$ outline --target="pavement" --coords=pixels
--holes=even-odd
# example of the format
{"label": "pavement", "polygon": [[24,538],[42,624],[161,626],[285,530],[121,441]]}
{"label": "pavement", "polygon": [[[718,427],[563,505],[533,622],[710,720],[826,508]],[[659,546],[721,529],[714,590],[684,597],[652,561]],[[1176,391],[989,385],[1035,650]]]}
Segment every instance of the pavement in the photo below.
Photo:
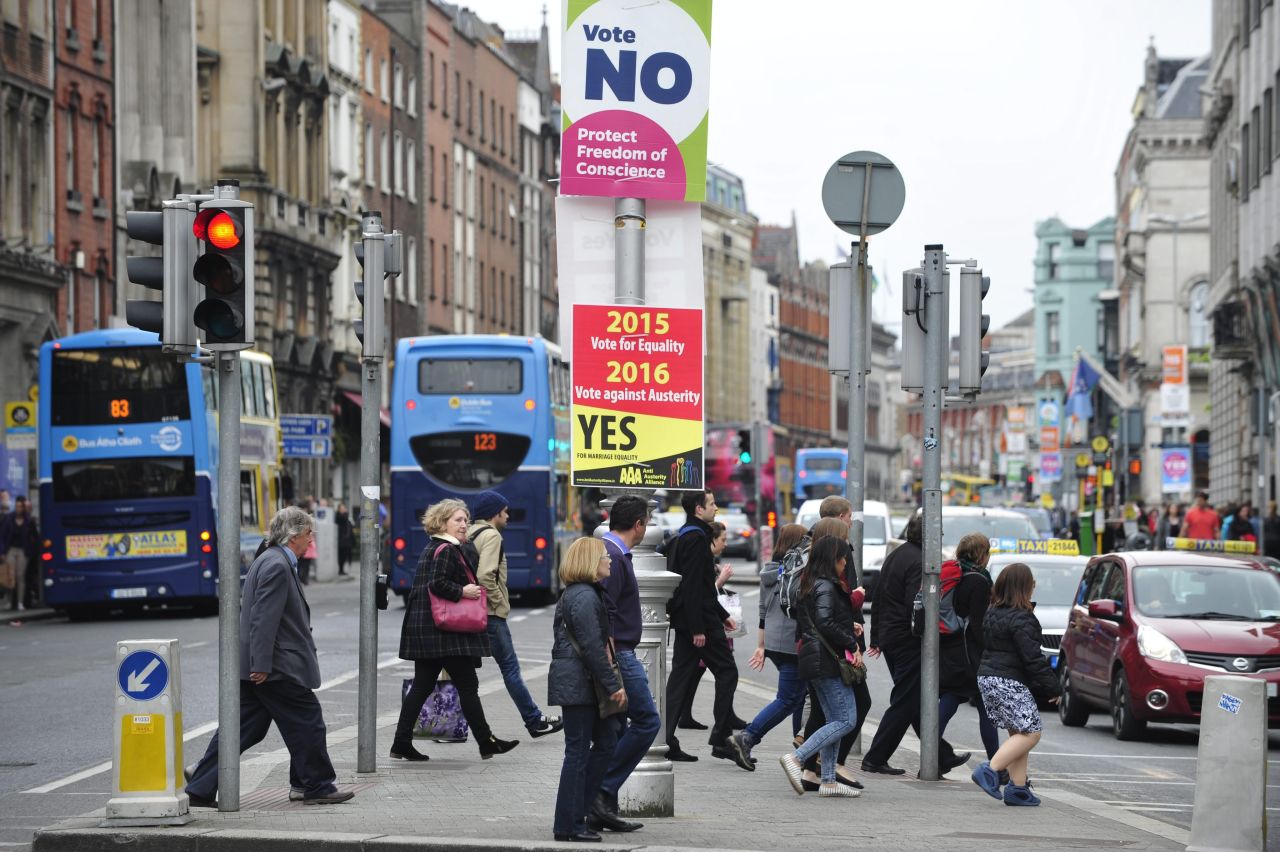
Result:
{"label": "pavement", "polygon": [[[263,746],[244,756],[241,771],[241,810],[233,814],[194,808],[194,822],[179,828],[99,828],[105,798],[95,809],[35,832],[35,852],[266,850],[321,852],[387,852],[391,850],[548,850],[580,847],[552,841],[551,823],[562,752],[559,734],[532,741],[521,731],[518,749],[482,762],[474,744],[419,743],[432,760],[410,765],[386,758],[398,705],[398,671],[380,677],[377,768],[372,774],[355,773],[356,725],[330,726],[329,743],[340,787],[356,791],[355,799],[339,806],[309,806],[288,802],[287,751]],[[893,761],[909,773],[897,779],[862,774],[866,789],[861,798],[832,800],[793,793],[776,761],[789,744],[781,727],[755,749],[760,765],[753,774],[711,757],[698,732],[682,731],[685,749],[701,756],[699,763],[676,764],[676,817],[646,820],[643,830],[629,835],[607,834],[601,848],[637,850],[732,850],[829,849],[987,850],[996,844],[1008,849],[1185,849],[1186,829],[1041,783],[1035,788],[1045,801],[1040,808],[1011,808],[984,795],[960,768],[946,782],[930,783],[915,780],[917,753],[910,738]],[[521,730],[519,719],[499,680],[481,681],[487,715],[500,737]],[[744,679],[737,700],[739,713],[754,712],[773,696],[769,691]],[[525,663],[525,676],[535,697],[545,695],[546,661]],[[713,689],[702,686],[694,714],[709,720]]]}

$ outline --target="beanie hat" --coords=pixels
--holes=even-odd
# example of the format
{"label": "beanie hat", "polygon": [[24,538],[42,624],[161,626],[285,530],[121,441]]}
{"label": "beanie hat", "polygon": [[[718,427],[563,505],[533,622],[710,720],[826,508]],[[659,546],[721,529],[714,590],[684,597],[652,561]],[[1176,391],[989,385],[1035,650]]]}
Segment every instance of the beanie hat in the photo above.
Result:
{"label": "beanie hat", "polygon": [[490,489],[477,494],[472,503],[472,519],[478,521],[487,520],[499,514],[509,506],[509,501],[502,495]]}

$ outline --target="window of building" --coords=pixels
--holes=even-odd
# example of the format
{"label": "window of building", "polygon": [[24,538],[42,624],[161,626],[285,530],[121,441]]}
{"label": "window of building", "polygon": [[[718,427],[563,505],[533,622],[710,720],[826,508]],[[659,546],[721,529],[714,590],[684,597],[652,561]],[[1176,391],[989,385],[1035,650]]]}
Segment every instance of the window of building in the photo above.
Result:
{"label": "window of building", "polygon": [[1059,267],[1060,245],[1056,243],[1052,243],[1048,246],[1049,256],[1049,279],[1056,279],[1058,275]]}
{"label": "window of building", "polygon": [[475,212],[481,226],[483,228],[485,212],[484,201],[485,181],[482,174],[479,178],[479,188]]}
{"label": "window of building", "polygon": [[474,133],[474,89],[472,81],[468,80],[467,86],[466,123],[468,133]]}
{"label": "window of building", "polygon": [[1107,241],[1098,243],[1098,278],[1105,281],[1109,281],[1113,279],[1114,274],[1115,246],[1113,242]]}
{"label": "window of building", "polygon": [[1261,147],[1260,164],[1262,174],[1270,174],[1272,170],[1274,125],[1274,121],[1272,89],[1264,90],[1262,105],[1262,120],[1260,134]]}
{"label": "window of building", "polygon": [[450,180],[449,157],[448,152],[441,152],[441,168],[440,181],[442,201],[442,205],[446,210],[450,205]]}
{"label": "window of building", "polygon": [[435,242],[434,238],[428,238],[427,266],[428,292],[430,300],[435,301],[437,297],[436,268],[437,270]]}
{"label": "window of building", "polygon": [[1260,159],[1261,146],[1260,141],[1260,133],[1262,126],[1260,118],[1260,107],[1254,106],[1251,113],[1251,163],[1250,168],[1251,186],[1256,189],[1259,185],[1261,176]]}
{"label": "window of building", "polygon": [[370,93],[374,93],[374,63],[371,49],[366,48],[364,55],[364,74],[365,90]]}
{"label": "window of building", "polygon": [[502,239],[506,239],[506,201],[505,188],[499,191],[499,208],[497,216],[499,223],[499,234]]}
{"label": "window of building", "polygon": [[400,131],[395,131],[393,138],[393,172],[394,190],[397,195],[404,195],[403,141],[402,135]]}
{"label": "window of building", "polygon": [[1211,329],[1210,318],[1207,305],[1210,291],[1210,287],[1207,281],[1202,281],[1195,284],[1190,290],[1188,310],[1189,318],[1189,345],[1193,348],[1207,348],[1211,343]]}
{"label": "window of building", "polygon": [[490,227],[491,233],[497,234],[497,222],[499,215],[497,200],[496,182],[491,181],[490,188]]}
{"label": "window of building", "polygon": [[386,131],[382,131],[380,137],[380,148],[379,152],[380,160],[380,167],[379,171],[381,188],[384,193],[391,193],[390,176],[390,155],[388,135]]}
{"label": "window of building", "polygon": [[1239,171],[1240,171],[1238,186],[1241,202],[1248,201],[1250,184],[1250,157],[1251,153],[1250,124],[1246,122],[1241,129],[1241,150]]}
{"label": "window of building", "polygon": [[454,87],[452,95],[452,104],[454,112],[455,125],[460,127],[462,123],[461,98],[461,87],[460,72],[454,71]]}
{"label": "window of building", "polygon": [[1060,314],[1056,311],[1046,312],[1046,337],[1047,343],[1046,350],[1046,354],[1051,355],[1059,355],[1061,350],[1060,333]]}
{"label": "window of building", "polygon": [[449,67],[447,61],[442,61],[440,82],[441,88],[441,105],[442,115],[446,117],[449,115],[451,100],[450,102],[449,81]]}
{"label": "window of building", "polygon": [[388,103],[390,99],[390,92],[389,67],[387,58],[383,58],[379,60],[379,91],[382,102]]}
{"label": "window of building", "polygon": [[375,163],[374,132],[371,123],[365,122],[363,154],[364,166],[364,177],[366,185],[373,187],[375,180]]}
{"label": "window of building", "polygon": [[506,142],[506,119],[505,106],[500,106],[498,123],[496,133],[497,134],[501,153],[505,154],[507,149]]}
{"label": "window of building", "polygon": [[[94,121],[92,143],[91,176],[92,189],[95,199],[105,199],[106,194],[104,169],[102,169],[103,137],[103,118],[99,115]],[[95,329],[101,326],[95,325]]]}
{"label": "window of building", "polygon": [[405,170],[405,179],[407,195],[411,202],[416,202],[417,198],[416,183],[416,150],[415,143],[411,140],[406,143]]}
{"label": "window of building", "polygon": [[485,264],[482,260],[478,265],[479,275],[479,289],[477,311],[479,319],[484,319],[487,299],[485,284]]}
{"label": "window of building", "polygon": [[[498,147],[498,136],[501,132],[497,120],[496,99],[491,99],[489,104],[490,110],[490,123],[494,130],[494,134],[491,143],[491,147],[496,150]],[[483,108],[483,100],[482,102],[482,110]]]}
{"label": "window of building", "polygon": [[404,79],[403,66],[398,62],[394,64],[393,75],[393,96],[394,106],[403,110],[404,104],[404,91],[403,93]]}
{"label": "window of building", "polygon": [[485,97],[484,91],[482,88],[479,92],[480,107],[479,124],[479,142],[484,143],[486,136],[486,124],[484,108],[483,108]]}
{"label": "window of building", "polygon": [[435,160],[435,150],[434,145],[429,145],[427,157],[425,159],[425,171],[426,187],[428,191],[428,201],[433,203],[436,199]]}
{"label": "window of building", "polygon": [[1280,159],[1280,71],[1277,71],[1275,78],[1275,83],[1272,90],[1274,106],[1272,112],[1272,124],[1271,128],[1272,142],[1272,151],[1273,159]]}
{"label": "window of building", "polygon": [[415,75],[408,78],[407,101],[407,110],[409,115],[413,116],[417,116],[417,101],[418,97],[417,90],[417,83]]}
{"label": "window of building", "polygon": [[410,304],[416,305],[418,301],[417,259],[416,242],[415,237],[409,237],[407,241],[407,247],[405,259],[407,284],[406,283],[407,297]]}
{"label": "window of building", "polygon": [[67,200],[72,200],[77,193],[76,146],[78,134],[78,114],[77,103],[74,99],[66,112],[66,151],[64,167],[67,189]]}
{"label": "window of building", "polygon": [[433,51],[429,51],[427,67],[426,91],[428,100],[428,109],[436,109],[436,93],[435,89],[436,71],[436,63],[435,56]]}

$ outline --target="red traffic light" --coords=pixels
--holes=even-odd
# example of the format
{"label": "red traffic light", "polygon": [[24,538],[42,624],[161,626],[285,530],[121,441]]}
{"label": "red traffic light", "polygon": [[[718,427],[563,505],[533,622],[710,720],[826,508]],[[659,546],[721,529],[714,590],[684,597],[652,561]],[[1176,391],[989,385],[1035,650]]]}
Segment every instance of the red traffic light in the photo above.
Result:
{"label": "red traffic light", "polygon": [[234,218],[225,212],[211,209],[202,211],[196,218],[193,225],[193,233],[198,239],[210,242],[216,249],[227,250],[234,248],[240,244],[241,238],[240,230]]}

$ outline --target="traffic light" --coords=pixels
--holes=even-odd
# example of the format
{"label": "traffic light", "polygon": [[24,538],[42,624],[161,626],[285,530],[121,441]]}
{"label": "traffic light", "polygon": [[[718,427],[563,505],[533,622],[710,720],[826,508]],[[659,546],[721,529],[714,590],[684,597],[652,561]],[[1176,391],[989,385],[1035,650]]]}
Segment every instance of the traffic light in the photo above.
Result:
{"label": "traffic light", "polygon": [[980,268],[962,267],[960,280],[959,377],[959,389],[962,394],[980,394],[982,377],[989,364],[989,356],[982,346],[990,326],[990,316],[982,313],[982,303],[990,288],[990,278],[983,276]]}
{"label": "traffic light", "polygon": [[194,264],[192,275],[197,283],[203,287],[203,298],[195,308],[193,318],[195,326],[203,331],[205,348],[216,351],[232,351],[251,347],[254,340],[254,288],[253,251],[254,245],[253,204],[239,200],[238,181],[218,181],[214,199],[203,203],[193,225],[193,234],[203,245],[203,254]]}
{"label": "traffic light", "polygon": [[163,348],[168,351],[194,352],[196,341],[189,315],[191,288],[189,264],[198,250],[189,228],[194,215],[190,202],[181,199],[164,201],[161,211],[131,211],[126,213],[126,231],[130,239],[161,247],[160,256],[126,256],[126,269],[129,280],[146,288],[161,291],[161,300],[127,300],[125,311],[127,323],[133,327],[159,334]]}
{"label": "traffic light", "polygon": [[752,430],[749,428],[738,430],[738,447],[739,453],[738,457],[739,463],[746,465],[752,463],[751,444],[751,436]]}
{"label": "traffic light", "polygon": [[381,214],[376,211],[367,211],[362,216],[362,239],[355,244],[355,256],[362,269],[362,279],[355,282],[355,294],[362,307],[361,317],[353,321],[353,329],[362,346],[363,358],[382,359],[385,346],[385,304],[386,280],[398,277],[402,269],[401,248],[401,233],[385,234],[382,229]]}

